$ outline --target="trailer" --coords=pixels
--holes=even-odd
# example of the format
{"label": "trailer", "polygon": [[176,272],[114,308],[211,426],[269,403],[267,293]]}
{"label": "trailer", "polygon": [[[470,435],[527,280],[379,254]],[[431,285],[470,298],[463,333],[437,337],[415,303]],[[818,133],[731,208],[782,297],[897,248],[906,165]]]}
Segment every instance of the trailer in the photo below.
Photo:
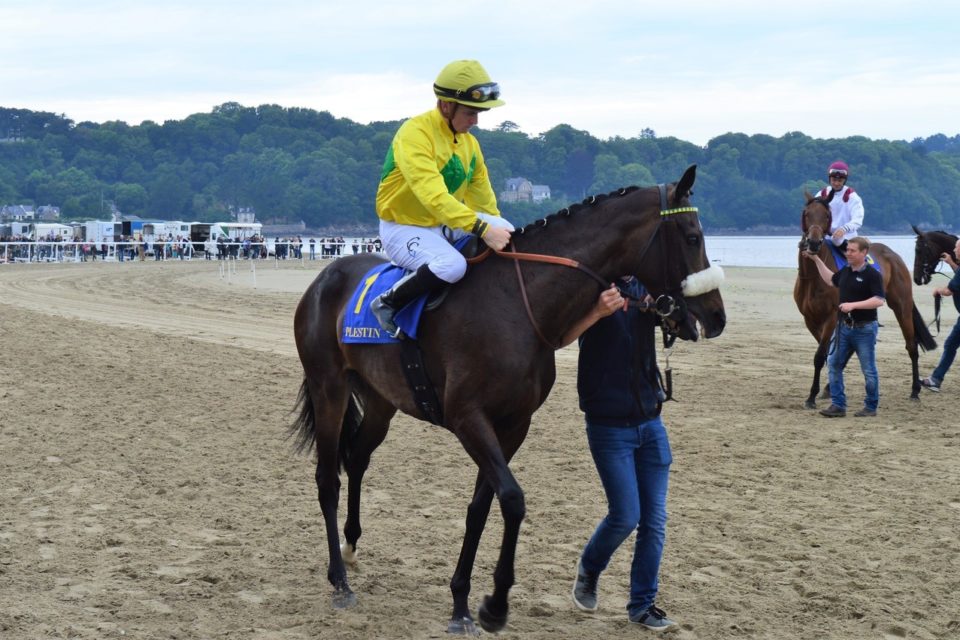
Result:
{"label": "trailer", "polygon": [[65,224],[57,223],[32,223],[30,226],[29,236],[32,240],[39,241],[49,241],[58,238],[65,241],[72,241],[74,237],[73,232],[73,227]]}
{"label": "trailer", "polygon": [[110,221],[86,221],[81,229],[82,240],[99,245],[103,243],[110,243],[118,241],[122,234],[122,224]]}
{"label": "trailer", "polygon": [[232,242],[240,241],[253,236],[261,236],[262,223],[252,222],[253,223],[227,222],[217,222],[209,225],[209,235],[216,240],[222,235]]}

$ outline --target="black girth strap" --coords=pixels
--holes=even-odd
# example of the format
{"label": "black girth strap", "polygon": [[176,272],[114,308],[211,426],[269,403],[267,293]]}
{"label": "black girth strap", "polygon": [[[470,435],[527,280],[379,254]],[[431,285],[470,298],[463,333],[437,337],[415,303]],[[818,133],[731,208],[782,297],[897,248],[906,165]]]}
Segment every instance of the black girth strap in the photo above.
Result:
{"label": "black girth strap", "polygon": [[443,415],[441,405],[435,389],[428,377],[424,365],[422,352],[417,341],[408,337],[400,341],[401,351],[401,363],[404,375],[411,390],[416,405],[428,421],[438,426],[442,425]]}

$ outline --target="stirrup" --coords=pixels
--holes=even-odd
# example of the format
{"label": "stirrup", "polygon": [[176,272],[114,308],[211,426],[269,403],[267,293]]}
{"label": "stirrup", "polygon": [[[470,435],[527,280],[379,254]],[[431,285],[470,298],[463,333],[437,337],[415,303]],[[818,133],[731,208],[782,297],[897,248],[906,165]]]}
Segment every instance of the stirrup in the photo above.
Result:
{"label": "stirrup", "polygon": [[403,333],[397,325],[395,321],[396,310],[382,301],[383,293],[372,300],[370,304],[370,309],[382,329],[392,338],[399,339],[403,336]]}

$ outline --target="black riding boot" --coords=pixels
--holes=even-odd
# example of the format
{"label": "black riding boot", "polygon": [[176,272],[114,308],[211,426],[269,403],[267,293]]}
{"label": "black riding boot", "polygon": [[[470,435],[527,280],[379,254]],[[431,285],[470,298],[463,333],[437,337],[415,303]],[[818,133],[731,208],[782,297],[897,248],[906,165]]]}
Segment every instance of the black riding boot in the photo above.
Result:
{"label": "black riding boot", "polygon": [[394,284],[392,288],[375,298],[370,304],[370,309],[383,329],[391,336],[395,338],[400,337],[400,331],[394,320],[394,314],[420,295],[428,294],[448,283],[435,275],[426,265],[421,265],[416,272],[406,275]]}

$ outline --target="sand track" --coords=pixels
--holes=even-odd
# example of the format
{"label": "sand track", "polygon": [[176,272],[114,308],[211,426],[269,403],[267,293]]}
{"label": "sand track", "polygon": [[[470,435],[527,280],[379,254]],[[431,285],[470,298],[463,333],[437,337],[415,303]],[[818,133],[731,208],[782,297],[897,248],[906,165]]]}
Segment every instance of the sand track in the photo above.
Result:
{"label": "sand track", "polygon": [[[475,472],[452,435],[410,418],[398,417],[366,476],[359,569],[350,576],[361,603],[354,611],[334,612],[329,605],[325,546],[310,458],[292,455],[284,435],[301,376],[292,338],[292,311],[318,264],[258,265],[256,290],[247,264],[223,280],[215,262],[0,266],[0,604],[0,638],[445,638],[450,578],[461,541],[464,514]],[[960,638],[960,429],[956,417],[957,378],[916,404],[907,400],[909,366],[891,315],[885,315],[879,348],[881,416],[874,420],[827,420],[802,410],[814,347],[792,302],[792,270],[729,269],[725,295],[730,323],[721,339],[676,347],[671,357],[679,400],[664,411],[674,451],[667,548],[663,564],[660,605],[682,623],[676,638]],[[633,638],[642,632],[624,622],[629,550],[619,551],[601,582],[601,612],[591,617],[574,611],[567,595],[578,550],[604,511],[600,490],[586,447],[575,391],[575,348],[558,353],[558,384],[534,420],[529,438],[511,466],[527,493],[528,515],[521,532],[508,638]],[[489,589],[501,528],[495,509],[479,554],[471,598],[474,606]],[[849,375],[852,403],[863,399],[855,364]],[[928,321],[932,307],[927,289],[915,294]],[[940,351],[922,356],[921,370],[928,374]],[[955,311],[944,308],[944,328],[955,322]]]}

